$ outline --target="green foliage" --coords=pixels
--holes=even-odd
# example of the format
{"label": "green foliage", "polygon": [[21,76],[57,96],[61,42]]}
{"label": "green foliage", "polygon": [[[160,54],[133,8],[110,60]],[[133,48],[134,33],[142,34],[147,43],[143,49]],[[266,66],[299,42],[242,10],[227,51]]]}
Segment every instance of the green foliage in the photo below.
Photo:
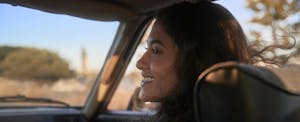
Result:
{"label": "green foliage", "polygon": [[24,48],[4,47],[0,47],[0,51],[3,50],[9,50],[5,52],[1,52],[4,57],[0,61],[0,76],[12,78],[17,79],[28,79],[49,80],[56,80],[60,78],[65,78],[72,77],[74,73],[69,69],[69,66],[67,62],[58,56],[58,55],[47,50],[43,50],[32,48]]}

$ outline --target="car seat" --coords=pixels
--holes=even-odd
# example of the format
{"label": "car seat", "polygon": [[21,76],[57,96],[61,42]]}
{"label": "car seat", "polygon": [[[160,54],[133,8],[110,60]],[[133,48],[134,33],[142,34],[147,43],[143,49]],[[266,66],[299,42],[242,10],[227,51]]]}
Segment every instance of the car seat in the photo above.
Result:
{"label": "car seat", "polygon": [[300,122],[300,65],[286,65],[279,68],[266,68],[234,62],[224,62],[213,65],[200,74],[194,88],[194,106],[196,120],[199,122]]}

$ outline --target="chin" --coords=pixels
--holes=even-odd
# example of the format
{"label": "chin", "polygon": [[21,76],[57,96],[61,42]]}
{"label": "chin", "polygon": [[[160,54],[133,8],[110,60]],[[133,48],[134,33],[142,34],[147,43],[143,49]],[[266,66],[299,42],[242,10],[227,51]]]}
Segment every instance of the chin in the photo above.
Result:
{"label": "chin", "polygon": [[148,96],[143,93],[143,91],[140,91],[138,98],[143,102],[158,102],[160,101],[156,98]]}
{"label": "chin", "polygon": [[149,102],[149,98],[144,95],[143,91],[140,91],[139,95],[138,96],[139,99],[143,102]]}

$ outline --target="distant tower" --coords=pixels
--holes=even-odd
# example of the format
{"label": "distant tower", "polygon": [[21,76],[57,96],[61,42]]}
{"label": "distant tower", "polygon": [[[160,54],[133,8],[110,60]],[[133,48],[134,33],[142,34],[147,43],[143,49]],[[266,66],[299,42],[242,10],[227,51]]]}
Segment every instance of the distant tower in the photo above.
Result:
{"label": "distant tower", "polygon": [[85,48],[82,48],[81,55],[82,61],[81,68],[81,72],[83,75],[87,75],[88,68],[87,70],[88,61],[87,54]]}

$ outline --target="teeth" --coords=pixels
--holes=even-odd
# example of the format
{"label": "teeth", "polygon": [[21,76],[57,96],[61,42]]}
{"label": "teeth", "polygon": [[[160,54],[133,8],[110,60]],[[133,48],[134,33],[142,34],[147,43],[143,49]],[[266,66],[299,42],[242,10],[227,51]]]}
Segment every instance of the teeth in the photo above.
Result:
{"label": "teeth", "polygon": [[143,82],[150,82],[154,80],[152,77],[144,77],[143,80]]}
{"label": "teeth", "polygon": [[151,82],[155,79],[151,77],[143,77],[141,84],[141,88],[142,87],[146,84]]}

